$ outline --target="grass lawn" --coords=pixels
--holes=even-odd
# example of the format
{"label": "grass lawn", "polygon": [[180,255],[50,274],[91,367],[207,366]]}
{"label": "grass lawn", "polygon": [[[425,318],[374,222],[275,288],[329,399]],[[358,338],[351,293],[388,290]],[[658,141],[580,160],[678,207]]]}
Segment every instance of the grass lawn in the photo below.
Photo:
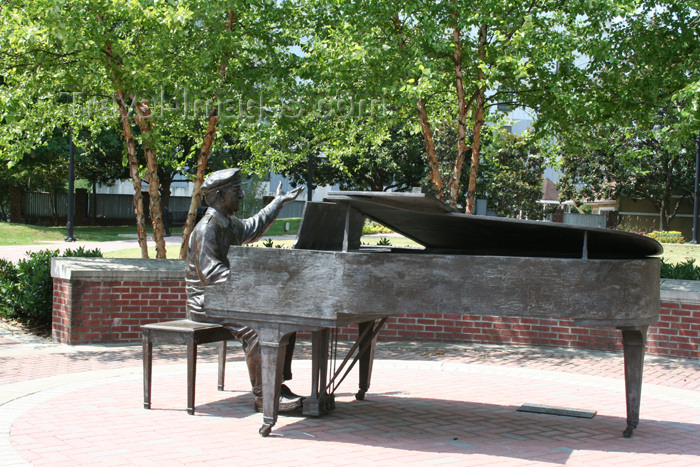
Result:
{"label": "grass lawn", "polygon": [[[112,258],[141,258],[141,248],[134,248],[132,249],[127,249],[105,252],[103,252],[103,257]],[[166,259],[179,259],[180,245],[166,245]],[[149,258],[156,258],[156,250],[154,246],[148,248]],[[153,245],[153,242],[149,242],[149,245]]]}
{"label": "grass lawn", "polygon": [[[292,235],[296,235],[298,231],[301,222],[301,218],[280,218],[275,220],[273,224],[267,232],[266,231],[265,237],[277,236]],[[289,230],[286,230],[288,223]]]}
{"label": "grass lawn", "polygon": [[[140,248],[134,248],[132,249],[126,249],[107,252],[103,252],[103,257],[114,258],[141,258],[141,252]],[[180,245],[166,245],[166,255],[167,259],[179,259]],[[288,249],[292,247],[294,240],[294,236],[287,240],[274,240],[273,242],[274,246],[279,245],[283,248]],[[156,258],[156,252],[155,247],[149,247],[149,258]],[[264,240],[249,245],[253,247],[264,247]]]}
{"label": "grass lawn", "polygon": [[[66,226],[56,227],[46,227],[0,222],[0,245],[23,245],[40,244],[44,242],[62,242],[66,236]],[[119,234],[136,234],[136,226],[75,226],[73,235],[80,241],[105,241],[124,240]],[[283,218],[276,220],[263,239],[251,246],[263,247],[266,240],[270,237],[289,235],[289,239],[272,241],[274,246],[281,245],[282,248],[291,248],[300,224],[301,218]],[[682,244],[663,244],[664,250],[663,258],[666,262],[675,264],[693,258],[700,264],[700,245]],[[371,236],[362,236],[362,243],[366,245],[377,245],[382,238],[387,238],[391,245],[396,247],[417,246],[415,242],[403,237],[379,234]],[[129,257],[136,258],[140,257],[140,248],[135,248],[103,253],[107,257]],[[179,254],[179,246],[170,244],[167,248],[167,258],[177,258]],[[151,248],[149,252],[149,257],[155,257],[155,249]],[[151,228],[147,225],[147,231],[151,234]]]}
{"label": "grass lawn", "polygon": [[[67,234],[66,226],[52,227],[35,226],[31,225],[0,222],[0,245],[26,245],[39,244],[45,242],[63,242]],[[74,236],[77,240],[84,241],[107,241],[122,240],[125,239],[118,234],[136,234],[136,226],[76,226],[74,229]],[[147,227],[147,232],[151,233],[151,229]]]}
{"label": "grass lawn", "polygon": [[700,263],[700,245],[684,244],[670,244],[667,243],[663,244],[664,252],[662,256],[665,262],[675,264],[691,259],[695,259],[696,263]]}
{"label": "grass lawn", "polygon": [[[52,227],[47,227],[12,223],[0,222],[0,246],[19,245],[31,245],[49,242],[63,242],[67,234],[66,226]],[[75,226],[74,231],[74,237],[80,241],[106,241],[125,240],[119,234],[136,234],[136,226]],[[296,217],[287,219],[277,219],[266,235],[271,236],[296,235],[301,219]],[[173,228],[173,234],[181,233],[181,227]],[[146,225],[147,234],[152,234],[151,225]],[[290,230],[284,231],[288,224]]]}
{"label": "grass lawn", "polygon": [[[278,247],[286,249],[291,249],[295,240],[295,236],[291,235],[286,239],[278,239],[272,240],[266,235],[260,241],[250,244],[251,247],[263,247],[271,240],[272,242],[272,247]],[[104,257],[121,258],[141,258],[141,252],[139,248],[133,248],[102,253]],[[415,242],[409,239],[402,237],[386,236],[392,246],[400,247],[413,246],[418,246]],[[168,259],[178,259],[180,249],[179,245],[168,245],[166,248],[166,254]],[[365,245],[376,245],[380,242],[381,236],[372,236],[370,237],[362,237],[362,243]],[[149,257],[155,258],[155,248],[149,248]]]}

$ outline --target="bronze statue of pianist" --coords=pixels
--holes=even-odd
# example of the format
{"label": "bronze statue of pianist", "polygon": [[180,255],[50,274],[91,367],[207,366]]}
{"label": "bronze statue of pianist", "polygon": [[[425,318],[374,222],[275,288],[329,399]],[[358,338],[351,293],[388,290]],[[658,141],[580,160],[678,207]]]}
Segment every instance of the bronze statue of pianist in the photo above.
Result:
{"label": "bronze statue of pianist", "polygon": [[[230,246],[254,242],[261,238],[272,224],[284,204],[295,199],[303,191],[303,187],[299,187],[285,194],[281,194],[281,185],[277,190],[277,195],[274,200],[252,217],[242,220],[230,216],[239,211],[241,200],[245,197],[242,187],[242,177],[239,169],[233,168],[214,172],[208,176],[200,189],[209,207],[203,217],[194,228],[189,239],[186,270],[187,315],[189,319],[204,322],[213,322],[203,311],[204,291],[206,286],[226,282],[230,266],[227,255]],[[256,410],[262,411],[262,375],[261,354],[257,333],[249,327],[224,323],[232,332],[234,337],[242,343],[254,395]],[[295,410],[301,406],[303,398],[292,393],[286,386],[282,384],[279,408],[280,412]],[[291,359],[293,352],[294,339],[291,337],[284,369],[284,380],[291,380]]]}

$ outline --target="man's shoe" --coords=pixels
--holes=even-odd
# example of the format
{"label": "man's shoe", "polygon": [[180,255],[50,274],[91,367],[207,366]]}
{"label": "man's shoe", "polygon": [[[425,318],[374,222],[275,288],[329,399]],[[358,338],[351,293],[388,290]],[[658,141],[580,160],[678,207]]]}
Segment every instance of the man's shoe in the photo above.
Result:
{"label": "man's shoe", "polygon": [[[286,412],[290,412],[302,407],[304,398],[293,393],[291,391],[286,385],[282,385],[280,390],[279,407],[278,411],[281,413]],[[258,395],[255,399],[255,408],[257,412],[263,412],[263,398]]]}
{"label": "man's shoe", "polygon": [[295,394],[284,384],[282,384],[280,390],[280,395],[281,397],[292,398],[302,398],[303,400],[303,397]]}

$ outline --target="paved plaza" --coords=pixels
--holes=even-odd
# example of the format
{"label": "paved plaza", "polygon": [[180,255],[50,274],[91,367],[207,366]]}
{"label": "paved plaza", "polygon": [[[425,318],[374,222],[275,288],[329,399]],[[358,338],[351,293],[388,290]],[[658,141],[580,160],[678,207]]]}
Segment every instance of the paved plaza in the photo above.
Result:
{"label": "paved plaza", "polygon": [[[106,345],[64,346],[8,328],[0,329],[0,465],[82,466],[87,465],[239,465],[253,466],[374,465],[700,465],[700,362],[647,356],[640,425],[632,440],[620,436],[626,425],[622,356],[616,353],[515,346],[391,343],[379,344],[371,388],[363,402],[354,400],[357,376],[352,372],[338,391],[335,411],[321,418],[303,418],[300,414],[282,415],[268,439],[257,435],[263,416],[255,412],[242,353],[237,343],[230,343],[225,391],[217,391],[215,346],[200,346],[195,416],[186,414],[186,371],[184,347],[158,346],[154,349],[153,409],[143,409],[141,346],[137,345]],[[310,345],[306,342],[297,343],[291,388],[297,393],[308,393],[310,377]],[[598,413],[591,419],[536,414],[515,411],[524,403],[594,410]]]}

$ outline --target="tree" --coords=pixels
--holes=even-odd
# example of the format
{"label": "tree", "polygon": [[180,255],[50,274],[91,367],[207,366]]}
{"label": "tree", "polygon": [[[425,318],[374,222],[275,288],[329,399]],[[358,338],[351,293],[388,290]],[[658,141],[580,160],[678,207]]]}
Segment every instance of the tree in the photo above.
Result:
{"label": "tree", "polygon": [[[364,151],[360,150],[350,154],[344,160],[344,165],[347,169],[349,177],[339,180],[341,187],[347,189],[382,191],[393,190],[409,190],[414,187],[420,187],[427,174],[422,162],[423,150],[420,135],[412,134],[404,128],[391,128],[387,139],[377,146],[370,146]],[[357,146],[362,149],[362,142],[358,140]]]}
{"label": "tree", "polygon": [[10,199],[10,189],[16,186],[17,184],[13,177],[6,171],[0,171],[0,221],[9,221]]}
{"label": "tree", "polygon": [[[6,81],[2,96],[9,105],[5,107],[4,120],[13,129],[4,134],[1,143],[5,158],[14,161],[21,159],[47,131],[62,125],[77,128],[104,129],[115,115],[113,109],[118,109],[134,190],[134,200],[139,240],[143,257],[148,257],[141,192],[141,179],[131,116],[136,115],[147,150],[146,156],[151,185],[151,214],[158,258],[165,258],[163,229],[157,192],[153,194],[153,185],[158,186],[155,171],[155,154],[150,144],[153,140],[147,122],[149,110],[140,96],[148,89],[155,89],[168,78],[166,65],[168,42],[179,23],[181,11],[177,5],[132,0],[118,4],[96,0],[70,4],[54,0],[30,2],[8,0],[1,11],[0,70]],[[66,93],[72,97],[70,105],[60,105],[62,98]],[[102,112],[91,109],[89,103],[97,100]],[[115,105],[109,105],[110,98]]]}
{"label": "tree", "polygon": [[[466,211],[473,213],[482,134],[489,124],[500,126],[499,118],[489,109],[502,102],[536,108],[556,86],[556,76],[547,72],[556,63],[572,65],[581,52],[579,46],[582,36],[597,36],[604,33],[599,26],[615,16],[623,2],[604,1],[482,2],[443,1],[357,2],[328,2],[310,0],[308,38],[303,48],[308,58],[305,78],[314,83],[316,94],[336,95],[361,89],[365,94],[380,96],[390,103],[389,124],[378,123],[374,120],[360,121],[368,135],[385,139],[389,128],[405,121],[413,131],[422,133],[425,146],[425,159],[436,195],[454,205],[461,203],[459,196],[463,167],[468,154],[470,158]],[[455,136],[453,156],[446,165],[437,155],[434,132],[446,123],[453,128]]]}
{"label": "tree", "polygon": [[667,229],[678,207],[671,202],[671,194],[688,197],[692,190],[694,138],[700,131],[700,10],[689,2],[665,1],[640,1],[636,8],[620,12],[620,17],[604,26],[605,33],[586,44],[587,59],[579,62],[577,67],[560,67],[551,72],[559,78],[558,86],[571,92],[555,92],[541,107],[537,124],[540,131],[554,138],[564,174],[561,184],[564,190],[562,196],[574,198],[613,197],[623,195],[650,200],[661,212],[661,229]]}
{"label": "tree", "polygon": [[615,199],[622,196],[651,201],[660,213],[660,230],[667,230],[683,201],[692,197],[694,192],[694,178],[695,148],[693,139],[687,139],[679,150],[669,150],[670,144],[664,140],[670,136],[669,127],[660,127],[650,130],[640,130],[632,126],[620,128],[609,125],[599,125],[595,132],[588,130],[592,140],[588,145],[579,147],[577,151],[565,153],[561,165],[562,177],[559,182],[564,199]]}
{"label": "tree", "polygon": [[[219,127],[225,120],[226,131],[249,133],[248,144],[254,146],[255,133],[265,129],[262,121],[247,121],[247,115],[236,114],[234,102],[238,99],[245,103],[268,90],[283,89],[280,83],[295,80],[294,74],[287,73],[291,42],[296,36],[280,26],[287,20],[287,2],[235,2],[190,0],[179,2],[155,2],[148,0],[130,0],[118,3],[93,0],[72,4],[54,0],[40,0],[28,3],[21,0],[8,0],[0,13],[0,72],[7,82],[0,92],[0,99],[5,105],[0,116],[8,129],[0,135],[0,147],[6,160],[17,161],[39,144],[50,129],[65,123],[77,128],[103,129],[115,116],[119,116],[134,193],[134,202],[142,256],[148,257],[141,191],[142,181],[148,180],[151,205],[150,210],[158,259],[165,257],[158,173],[158,157],[168,158],[161,149],[168,138],[178,140],[188,131],[200,144],[191,214],[201,199],[198,189],[207,167],[207,159]],[[55,95],[61,92],[73,95],[72,107],[59,106]],[[137,157],[138,145],[143,147],[146,164],[141,166]],[[188,222],[184,230],[184,245],[193,222]]]}
{"label": "tree", "polygon": [[58,193],[66,192],[66,185],[68,178],[68,161],[69,139],[62,129],[54,129],[53,135],[42,144],[36,148],[14,168],[13,173],[14,178],[28,189],[41,190],[46,190],[50,195],[51,214],[54,226],[59,225],[58,212]]}
{"label": "tree", "polygon": [[541,219],[544,213],[543,206],[538,202],[542,197],[542,188],[545,160],[539,153],[529,134],[518,136],[501,130],[495,132],[486,139],[480,165],[482,169],[482,176],[477,186],[477,190],[481,197],[487,199],[490,207],[496,211],[499,216],[515,218]]}
{"label": "tree", "polygon": [[342,153],[336,152],[334,159],[327,157],[320,148],[326,147],[328,141],[319,141],[310,133],[295,141],[291,151],[305,154],[306,158],[294,158],[292,163],[277,171],[291,179],[293,186],[307,185],[309,172],[311,169],[314,188],[318,185],[339,185],[341,189],[381,191],[394,190],[404,190],[422,186],[426,174],[422,160],[423,148],[420,136],[409,132],[403,127],[389,129],[389,138],[375,146],[371,141],[365,140],[363,134],[356,134],[353,143],[349,145],[352,149]]}
{"label": "tree", "polygon": [[97,210],[96,196],[98,184],[112,185],[115,181],[127,178],[129,173],[123,163],[124,156],[121,136],[115,128],[110,128],[93,135],[88,131],[80,132],[78,136],[74,141],[78,150],[76,154],[76,177],[88,180],[92,186],[93,199],[91,216],[93,225],[96,225]]}
{"label": "tree", "polygon": [[[171,132],[179,135],[176,140],[194,126],[198,145],[196,162],[191,166],[196,168],[193,174],[193,195],[186,223],[183,229],[183,240],[180,257],[186,257],[188,239],[194,225],[196,210],[202,199],[200,188],[208,167],[208,160],[216,141],[217,134],[232,135],[261,161],[266,159],[265,148],[259,142],[261,133],[269,132],[269,127],[261,116],[265,111],[261,103],[263,96],[273,100],[284,95],[286,84],[295,82],[295,74],[290,71],[296,57],[289,51],[297,39],[295,32],[281,26],[289,21],[293,13],[289,2],[245,1],[225,2],[208,2],[193,0],[187,3],[190,18],[184,25],[180,39],[173,43],[173,54],[185,58],[178,90],[189,92],[201,97],[190,104],[194,107],[198,102],[203,111],[198,112],[193,108],[192,113],[170,128]],[[247,161],[250,166],[269,167],[269,163]]]}

